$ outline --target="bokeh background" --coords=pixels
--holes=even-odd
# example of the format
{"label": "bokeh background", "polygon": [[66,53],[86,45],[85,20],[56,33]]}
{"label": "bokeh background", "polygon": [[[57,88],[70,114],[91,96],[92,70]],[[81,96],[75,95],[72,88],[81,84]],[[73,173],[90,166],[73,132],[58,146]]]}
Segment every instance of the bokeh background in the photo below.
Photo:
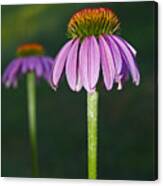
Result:
{"label": "bokeh background", "polygon": [[[141,82],[139,87],[135,87],[131,81],[127,82],[122,91],[117,91],[116,88],[108,93],[101,82],[98,88],[100,94],[99,105],[99,122],[98,137],[99,143],[98,152],[98,179],[118,179],[151,180],[156,179],[157,169],[157,142],[156,138],[157,130],[157,117],[155,101],[157,84],[155,82],[157,64],[156,49],[157,51],[156,38],[155,6],[154,2],[133,2],[131,3],[106,3],[58,4],[36,5],[2,5],[2,73],[10,61],[15,57],[15,51],[18,46],[24,43],[31,42],[38,42],[45,46],[47,55],[55,56],[58,51],[67,40],[66,33],[67,25],[70,18],[76,11],[86,7],[111,7],[118,15],[121,22],[121,27],[120,34],[134,46],[137,50],[137,60],[141,74]],[[87,129],[86,106],[86,93],[83,89],[80,93],[75,93],[70,90],[65,79],[63,79],[57,92],[54,92],[44,80],[38,81],[37,92],[37,118],[40,177],[61,178],[87,178],[87,141],[86,137]],[[26,76],[20,79],[18,89],[6,89],[2,85],[2,176],[17,177],[31,177],[31,156],[28,132],[28,127],[26,89]]]}

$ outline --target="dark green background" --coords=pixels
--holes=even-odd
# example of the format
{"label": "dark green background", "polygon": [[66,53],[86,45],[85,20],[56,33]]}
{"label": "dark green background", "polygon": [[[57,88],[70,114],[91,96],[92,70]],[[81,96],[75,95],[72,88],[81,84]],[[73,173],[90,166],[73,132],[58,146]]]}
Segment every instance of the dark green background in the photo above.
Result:
{"label": "dark green background", "polygon": [[[37,42],[41,43],[45,46],[47,55],[55,56],[59,50],[67,40],[66,35],[67,24],[70,18],[79,9],[89,7],[111,7],[118,15],[121,22],[121,32],[122,37],[129,41],[137,50],[137,62],[139,66],[141,75],[141,82],[139,87],[135,87],[130,80],[125,85],[123,91],[117,91],[115,87],[110,93],[106,91],[101,82],[98,88],[100,96],[99,103],[99,124],[98,135],[99,143],[98,166],[98,179],[128,179],[151,180],[155,179],[157,163],[155,160],[155,153],[156,145],[155,136],[156,122],[154,122],[156,116],[154,108],[154,73],[157,62],[154,49],[156,49],[155,33],[154,2],[118,3],[78,4],[34,5],[2,5],[2,73],[7,65],[15,56],[15,51],[18,46],[27,42]],[[87,178],[87,142],[86,135],[87,131],[86,104],[86,91],[83,90],[79,93],[75,93],[70,90],[65,79],[63,79],[57,92],[53,91],[44,80],[38,81],[37,92],[37,106],[38,136],[40,177],[67,178]],[[30,146],[28,136],[28,124],[26,94],[26,80],[24,76],[20,79],[18,89],[6,89],[2,85],[2,176],[21,177],[31,177],[31,157]]]}

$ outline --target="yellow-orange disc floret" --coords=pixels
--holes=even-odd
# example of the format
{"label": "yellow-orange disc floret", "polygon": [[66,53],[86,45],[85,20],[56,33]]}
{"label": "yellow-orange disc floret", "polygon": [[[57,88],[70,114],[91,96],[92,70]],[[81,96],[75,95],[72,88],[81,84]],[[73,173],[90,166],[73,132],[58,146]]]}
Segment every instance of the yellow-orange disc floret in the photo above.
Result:
{"label": "yellow-orange disc floret", "polygon": [[90,35],[98,36],[102,34],[112,34],[116,32],[119,28],[120,23],[119,22],[118,18],[114,12],[111,9],[107,8],[85,8],[87,9],[83,9],[73,15],[69,22],[68,27],[68,36],[72,38],[83,38]]}

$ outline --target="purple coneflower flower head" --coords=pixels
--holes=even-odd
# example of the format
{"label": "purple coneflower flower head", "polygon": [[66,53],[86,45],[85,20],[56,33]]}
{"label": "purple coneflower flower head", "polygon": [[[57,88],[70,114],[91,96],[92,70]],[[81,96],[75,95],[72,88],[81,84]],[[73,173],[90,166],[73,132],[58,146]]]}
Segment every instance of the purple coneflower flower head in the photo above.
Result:
{"label": "purple coneflower flower head", "polygon": [[106,8],[89,8],[87,9],[83,9],[73,15],[68,25],[68,35],[70,39],[62,48],[55,59],[55,63],[52,72],[51,83],[55,89],[56,87],[57,89],[59,81],[64,70],[66,75],[67,80],[70,87],[73,91],[79,91],[83,87],[89,92],[94,92],[98,81],[99,80],[100,70],[102,70],[103,77],[105,86],[107,90],[112,90],[114,83],[117,83],[117,88],[122,90],[123,83],[128,79],[129,75],[131,76],[134,84],[139,85],[140,80],[140,76],[138,68],[135,59],[136,55],[136,51],[126,40],[115,34],[119,29],[120,24],[118,18],[114,12],[110,9]]}
{"label": "purple coneflower flower head", "polygon": [[15,87],[17,86],[18,78],[23,74],[25,74],[29,72],[34,72],[34,73],[37,79],[38,78],[42,77],[48,81],[49,81],[49,75],[52,69],[53,58],[46,56],[44,56],[44,49],[42,45],[35,43],[31,43],[33,44],[25,44],[21,46],[17,49],[17,57],[11,61],[11,62],[6,69],[3,75],[2,80],[6,87]]}

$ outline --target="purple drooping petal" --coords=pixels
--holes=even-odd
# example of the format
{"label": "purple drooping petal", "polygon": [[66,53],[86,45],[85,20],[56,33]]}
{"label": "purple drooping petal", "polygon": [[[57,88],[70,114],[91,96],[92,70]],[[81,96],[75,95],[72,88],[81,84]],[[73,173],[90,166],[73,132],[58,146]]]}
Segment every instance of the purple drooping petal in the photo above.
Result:
{"label": "purple drooping petal", "polygon": [[36,58],[34,56],[30,56],[26,58],[27,60],[28,70],[30,71],[34,71],[35,69],[36,62]]}
{"label": "purple drooping petal", "polygon": [[128,42],[124,40],[126,44],[131,51],[134,57],[136,57],[137,52]]}
{"label": "purple drooping petal", "polygon": [[[47,80],[49,81],[49,78],[47,78],[50,74],[50,69],[52,69],[52,58],[48,57],[46,58],[45,56],[45,63],[48,64],[47,66],[44,64],[42,60],[43,57],[44,59],[44,56],[40,57],[41,56],[27,56],[25,57],[21,57],[17,58],[10,63],[6,69],[4,73],[2,78],[2,82],[4,83],[6,87],[11,87],[11,86],[15,87],[17,86],[17,82],[20,75],[23,74],[27,73],[31,71],[35,73],[37,75],[35,76],[39,78],[42,76]],[[45,65],[47,70],[48,68],[47,72],[43,69],[45,69]]]}
{"label": "purple drooping petal", "polygon": [[78,91],[76,92],[80,91],[83,85],[82,86],[82,81],[80,71],[80,66],[78,69],[78,77],[76,85],[76,87],[75,91]]}
{"label": "purple drooping petal", "polygon": [[5,84],[6,79],[7,80],[10,75],[11,72],[13,75],[13,72],[17,71],[18,67],[19,69],[21,59],[19,57],[18,59],[14,59],[7,67],[3,75],[2,80]]}
{"label": "purple drooping petal", "polygon": [[44,67],[44,71],[49,72],[51,71],[51,68],[54,62],[53,58],[51,58],[46,56],[44,57],[40,57],[40,61],[41,60]]}
{"label": "purple drooping petal", "polygon": [[139,85],[140,80],[140,76],[139,71],[135,62],[134,58],[130,49],[123,40],[122,41],[119,37],[115,36],[111,36],[117,44],[117,47],[118,45],[121,51],[123,56],[124,56],[126,64],[127,64],[128,68],[129,69],[133,79],[133,82],[137,85]]}
{"label": "purple drooping petal", "polygon": [[123,54],[121,54],[121,52],[115,41],[108,35],[106,35],[105,38],[108,43],[108,45],[109,45],[112,52],[113,57],[116,71],[115,82],[119,84],[118,85],[117,89],[120,90],[124,87],[123,86],[124,82],[128,79],[128,75],[129,75],[128,69],[125,62],[125,58]]}
{"label": "purple drooping petal", "polygon": [[121,76],[122,76],[121,79],[122,83],[123,83],[128,80],[129,76],[129,71],[126,63],[124,62],[122,67]]}
{"label": "purple drooping petal", "polygon": [[87,56],[88,46],[88,40],[86,37],[81,44],[80,50],[79,53],[79,62],[80,72],[82,80],[83,85],[85,89],[89,92],[91,91],[89,85],[87,77],[87,65],[88,61],[86,60],[88,60]]}
{"label": "purple drooping petal", "polygon": [[21,71],[21,73],[25,74],[26,73],[30,71],[33,71],[36,75],[37,78],[41,78],[39,77],[44,76],[45,79],[50,80],[47,77],[48,73],[49,74],[51,73],[49,72],[52,66],[52,62],[50,62],[50,60],[52,61],[52,58],[44,56],[30,56],[22,58]]}
{"label": "purple drooping petal", "polygon": [[65,44],[61,50],[60,51],[55,60],[55,63],[53,67],[52,74],[52,83],[56,88],[58,84],[58,83],[64,68],[67,57],[72,46],[72,44],[74,40],[73,39],[71,40]]}
{"label": "purple drooping petal", "polygon": [[78,72],[79,74],[78,67],[78,52],[79,44],[80,40],[78,39],[76,39],[73,44],[70,50],[67,58],[66,67],[66,74],[67,80],[71,89],[75,91],[76,89],[77,82],[78,78]]}
{"label": "purple drooping petal", "polygon": [[15,84],[17,84],[17,77],[16,76],[12,76],[12,79],[11,77],[6,80],[4,84],[5,84],[6,88],[12,87],[16,87]]}
{"label": "purple drooping petal", "polygon": [[44,71],[43,75],[45,79],[49,81],[50,79],[51,72],[52,70],[52,66],[54,62],[53,59],[47,56],[41,56],[40,58],[43,68],[43,73]]}
{"label": "purple drooping petal", "polygon": [[36,60],[35,69],[36,77],[39,78],[43,75],[43,66],[41,62],[40,58],[36,58],[38,59],[34,59]]}
{"label": "purple drooping petal", "polygon": [[97,82],[99,78],[100,66],[100,53],[98,44],[96,38],[94,36],[90,36],[88,42],[89,40],[88,56],[88,79],[91,89],[95,87]]}
{"label": "purple drooping petal", "polygon": [[21,71],[22,75],[23,74],[27,73],[29,69],[28,64],[28,58],[26,59],[27,58],[22,58]]}
{"label": "purple drooping petal", "polygon": [[[37,78],[40,78],[42,76],[43,72],[43,67],[41,63],[41,61],[39,57],[40,56],[27,56],[29,57],[24,57],[23,61],[22,62],[22,72],[23,74],[23,70],[27,72],[28,71],[34,71],[36,75]],[[24,65],[24,70],[23,68]]]}
{"label": "purple drooping petal", "polygon": [[22,58],[18,58],[20,59],[16,59],[11,62],[5,71],[3,76],[2,78],[2,82],[7,86],[5,87],[9,87],[12,86],[13,80],[13,78],[16,82],[17,81],[17,77],[19,74],[20,69],[21,65]]}
{"label": "purple drooping petal", "polygon": [[[123,84],[125,83],[125,80],[126,82],[129,76],[129,73],[128,68],[125,62],[123,62],[122,69],[121,68],[121,72],[117,77],[116,75],[115,82],[119,84],[118,85],[117,89],[120,90],[123,88]],[[122,54],[122,58],[123,60],[123,56]]]}
{"label": "purple drooping petal", "polygon": [[114,41],[110,36],[106,35],[105,38],[110,48],[114,61],[116,73],[117,76],[121,73],[123,61],[122,58],[120,51],[118,47]]}
{"label": "purple drooping petal", "polygon": [[136,56],[137,52],[133,46],[125,40],[119,36],[116,36],[119,38],[126,43],[126,44],[131,51],[134,57]]}
{"label": "purple drooping petal", "polygon": [[80,48],[79,55],[79,65],[81,77],[82,82],[85,89],[89,92],[90,92],[94,91],[94,87],[91,87],[91,81],[89,75],[90,77],[90,64],[91,66],[89,57],[90,55],[90,38],[88,37],[86,37],[83,41]]}
{"label": "purple drooping petal", "polygon": [[113,86],[115,75],[115,70],[113,57],[109,47],[103,36],[100,36],[99,39],[99,43],[101,56],[102,70],[104,81],[105,85],[107,90],[111,90]]}

